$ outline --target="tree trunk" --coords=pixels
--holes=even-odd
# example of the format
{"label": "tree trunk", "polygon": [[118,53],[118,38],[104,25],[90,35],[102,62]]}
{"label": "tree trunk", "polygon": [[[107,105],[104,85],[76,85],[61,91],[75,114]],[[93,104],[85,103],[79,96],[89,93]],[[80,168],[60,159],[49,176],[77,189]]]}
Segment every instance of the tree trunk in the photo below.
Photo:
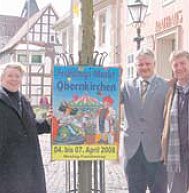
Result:
{"label": "tree trunk", "polygon": [[82,28],[83,32],[82,37],[82,48],[80,58],[81,65],[93,65],[92,61],[93,61],[94,43],[94,38],[93,21],[93,0],[81,0],[82,6]]}
{"label": "tree trunk", "polygon": [[[94,40],[93,21],[93,0],[81,0],[82,14],[82,28],[83,32],[82,37],[82,49],[80,55],[80,65],[85,65],[90,66],[88,65],[93,65],[93,58],[94,44]],[[78,164],[78,185],[79,193],[89,193],[91,192],[92,184],[92,161],[79,161]]]}

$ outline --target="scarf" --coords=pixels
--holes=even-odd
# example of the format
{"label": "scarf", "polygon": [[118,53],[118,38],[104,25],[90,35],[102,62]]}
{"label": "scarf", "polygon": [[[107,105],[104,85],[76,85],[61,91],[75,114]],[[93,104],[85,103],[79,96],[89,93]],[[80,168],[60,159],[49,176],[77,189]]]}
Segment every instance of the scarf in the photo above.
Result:
{"label": "scarf", "polygon": [[167,167],[168,171],[173,172],[180,172],[181,168],[180,163],[180,141],[179,136],[178,119],[178,91],[176,91],[172,102],[171,112],[170,123],[170,128],[168,150],[169,148],[168,154]]}

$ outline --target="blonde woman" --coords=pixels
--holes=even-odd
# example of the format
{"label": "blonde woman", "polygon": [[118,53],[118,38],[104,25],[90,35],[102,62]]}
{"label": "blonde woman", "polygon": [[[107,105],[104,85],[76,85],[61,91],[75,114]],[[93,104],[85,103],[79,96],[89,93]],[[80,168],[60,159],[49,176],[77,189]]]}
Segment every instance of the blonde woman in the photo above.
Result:
{"label": "blonde woman", "polygon": [[3,71],[1,77],[0,100],[0,192],[5,193],[46,193],[45,176],[42,161],[40,149],[38,139],[38,134],[48,132],[50,132],[50,127],[46,120],[36,120],[32,108],[30,104],[27,100],[19,91],[22,81],[23,74],[24,72],[22,66],[14,63],[6,65]]}

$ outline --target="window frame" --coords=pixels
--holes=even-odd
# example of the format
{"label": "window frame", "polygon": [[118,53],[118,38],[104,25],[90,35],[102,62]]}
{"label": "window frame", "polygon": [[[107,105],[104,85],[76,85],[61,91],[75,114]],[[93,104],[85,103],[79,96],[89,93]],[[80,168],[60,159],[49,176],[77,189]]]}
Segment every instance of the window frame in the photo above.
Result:
{"label": "window frame", "polygon": [[100,46],[106,44],[106,37],[107,23],[107,12],[105,11],[101,13],[100,12],[99,19],[99,44]]}
{"label": "window frame", "polygon": [[[27,55],[25,54],[17,54],[17,61],[23,63],[27,62]],[[20,57],[24,57],[24,60],[20,60]]]}
{"label": "window frame", "polygon": [[[32,54],[31,57],[31,63],[34,64],[41,64],[43,62],[43,58],[41,54]],[[35,58],[35,57],[39,57],[40,58]],[[38,59],[40,60],[37,60]]]}

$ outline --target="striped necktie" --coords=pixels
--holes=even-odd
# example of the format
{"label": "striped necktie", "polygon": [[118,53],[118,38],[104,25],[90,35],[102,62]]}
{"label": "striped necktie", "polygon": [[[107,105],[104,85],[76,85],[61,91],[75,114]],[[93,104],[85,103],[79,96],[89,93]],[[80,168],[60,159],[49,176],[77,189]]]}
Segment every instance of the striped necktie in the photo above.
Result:
{"label": "striped necktie", "polygon": [[143,104],[144,102],[146,97],[147,91],[148,86],[149,82],[145,80],[142,80],[141,83],[141,100]]}

